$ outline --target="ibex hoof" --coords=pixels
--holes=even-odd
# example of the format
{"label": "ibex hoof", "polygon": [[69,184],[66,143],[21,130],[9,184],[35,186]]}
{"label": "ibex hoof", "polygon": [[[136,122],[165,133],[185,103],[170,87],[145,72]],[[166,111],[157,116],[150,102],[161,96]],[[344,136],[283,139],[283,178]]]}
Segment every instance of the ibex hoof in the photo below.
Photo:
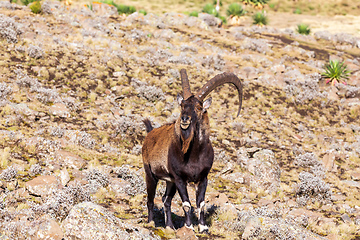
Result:
{"label": "ibex hoof", "polygon": [[185,223],[185,227],[194,231],[194,229],[193,225],[187,226]]}

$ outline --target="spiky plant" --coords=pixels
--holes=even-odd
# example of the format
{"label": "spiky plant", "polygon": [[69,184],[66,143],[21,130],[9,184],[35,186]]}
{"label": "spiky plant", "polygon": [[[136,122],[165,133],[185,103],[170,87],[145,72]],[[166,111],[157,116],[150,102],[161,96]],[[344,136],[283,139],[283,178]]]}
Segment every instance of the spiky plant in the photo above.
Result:
{"label": "spiky plant", "polygon": [[227,10],[227,15],[230,16],[239,16],[239,17],[244,15],[246,12],[242,7],[242,6],[237,3],[233,3],[230,5],[229,6]]}
{"label": "spiky plant", "polygon": [[262,12],[259,12],[255,13],[252,17],[253,21],[253,25],[254,24],[261,26],[267,25],[268,21],[268,19],[266,15]]}
{"label": "spiky plant", "polygon": [[311,31],[308,25],[301,23],[303,24],[298,24],[297,27],[296,31],[301,34],[304,35],[309,35]]}
{"label": "spiky plant", "polygon": [[334,85],[341,82],[346,85],[346,81],[349,77],[351,71],[347,70],[347,65],[343,62],[337,61],[339,60],[333,60],[335,61],[330,60],[328,64],[327,62],[324,67],[325,73],[324,71],[321,75],[327,79],[326,83],[330,83],[330,81],[332,85]]}

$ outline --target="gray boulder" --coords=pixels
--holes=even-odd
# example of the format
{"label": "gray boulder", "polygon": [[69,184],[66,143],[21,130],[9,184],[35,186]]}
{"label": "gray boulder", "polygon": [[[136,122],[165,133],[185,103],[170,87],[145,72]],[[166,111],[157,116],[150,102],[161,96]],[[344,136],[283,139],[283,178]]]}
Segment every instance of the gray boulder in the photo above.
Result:
{"label": "gray boulder", "polygon": [[89,202],[83,202],[73,207],[69,214],[62,223],[61,227],[64,233],[64,239],[74,239],[91,240],[95,238],[98,239],[123,239],[121,240],[130,239],[158,239],[153,237],[148,230],[144,229],[124,223],[110,212],[109,212],[104,208],[96,204]]}

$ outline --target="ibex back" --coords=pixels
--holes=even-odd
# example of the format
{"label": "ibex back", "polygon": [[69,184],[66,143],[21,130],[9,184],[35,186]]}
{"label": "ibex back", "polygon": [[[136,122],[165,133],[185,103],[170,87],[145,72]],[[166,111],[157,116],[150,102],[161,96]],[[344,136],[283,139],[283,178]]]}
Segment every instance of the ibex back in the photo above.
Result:
{"label": "ibex back", "polygon": [[227,83],[231,83],[236,87],[239,97],[239,105],[238,116],[240,112],[242,100],[242,85],[240,80],[232,73],[226,73],[220,74],[211,79],[199,90],[195,96],[191,92],[189,83],[186,72],[183,68],[180,72],[181,76],[183,92],[183,96],[178,94],[177,100],[181,107],[181,113],[179,118],[175,122],[153,129],[150,121],[146,118],[144,121],[148,134],[144,141],[142,152],[144,167],[146,175],[147,192],[148,222],[154,221],[154,214],[153,210],[155,193],[158,180],[166,180],[166,191],[162,199],[164,204],[165,214],[165,223],[167,227],[174,228],[171,216],[171,201],[177,190],[183,202],[182,206],[185,213],[185,226],[192,227],[190,216],[191,205],[189,199],[187,189],[187,183],[192,182],[197,183],[196,199],[196,206],[199,212],[199,232],[208,231],[205,221],[205,195],[207,184],[207,177],[213,163],[214,153],[209,137],[210,133],[210,128],[207,110],[211,104],[211,97],[203,101],[210,92],[220,85]]}

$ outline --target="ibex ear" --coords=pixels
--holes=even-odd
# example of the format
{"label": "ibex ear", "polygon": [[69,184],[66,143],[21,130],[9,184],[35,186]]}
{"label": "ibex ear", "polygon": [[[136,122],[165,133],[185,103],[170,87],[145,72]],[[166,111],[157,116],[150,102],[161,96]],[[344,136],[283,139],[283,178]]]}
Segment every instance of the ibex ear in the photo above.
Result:
{"label": "ibex ear", "polygon": [[183,99],[182,95],[178,93],[177,98],[178,104],[181,105],[181,104],[183,100]]}
{"label": "ibex ear", "polygon": [[208,99],[204,101],[203,106],[203,110],[206,111],[210,106],[212,102],[212,98],[211,97],[209,98]]}

